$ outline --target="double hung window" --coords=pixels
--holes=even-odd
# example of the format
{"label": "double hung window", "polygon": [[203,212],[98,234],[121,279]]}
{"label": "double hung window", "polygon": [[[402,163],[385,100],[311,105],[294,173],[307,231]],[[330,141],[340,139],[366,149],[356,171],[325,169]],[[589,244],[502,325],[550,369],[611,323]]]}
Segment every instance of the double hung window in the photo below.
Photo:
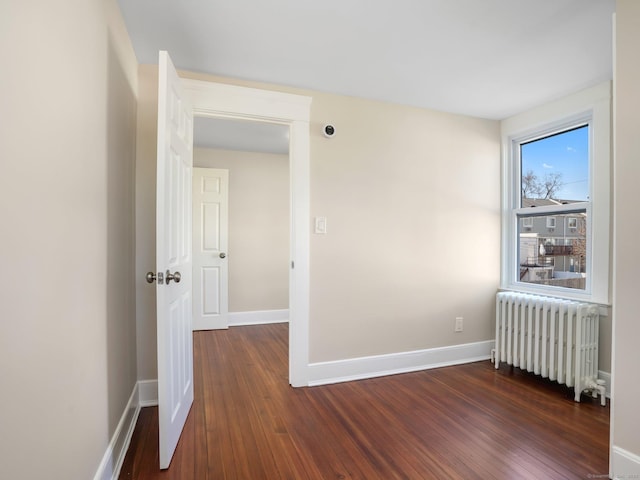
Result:
{"label": "double hung window", "polygon": [[608,83],[503,122],[503,231],[502,288],[605,303],[609,303],[609,260],[610,204],[609,173],[610,141],[609,85]]}

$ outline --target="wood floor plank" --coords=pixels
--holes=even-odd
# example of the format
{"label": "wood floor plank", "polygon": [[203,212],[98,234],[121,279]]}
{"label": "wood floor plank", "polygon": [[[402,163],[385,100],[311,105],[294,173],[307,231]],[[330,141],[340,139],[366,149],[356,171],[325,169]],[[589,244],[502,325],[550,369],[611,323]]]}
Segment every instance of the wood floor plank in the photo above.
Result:
{"label": "wood floor plank", "polygon": [[496,370],[489,361],[311,388],[293,388],[288,385],[288,326],[284,323],[194,333],[194,402],[169,470],[158,470],[158,431],[157,408],[142,408],[119,478],[141,480],[169,479],[173,480],[346,479],[582,479],[608,473],[609,407],[601,407],[598,401],[584,395],[582,403],[574,403],[571,389],[506,366]]}

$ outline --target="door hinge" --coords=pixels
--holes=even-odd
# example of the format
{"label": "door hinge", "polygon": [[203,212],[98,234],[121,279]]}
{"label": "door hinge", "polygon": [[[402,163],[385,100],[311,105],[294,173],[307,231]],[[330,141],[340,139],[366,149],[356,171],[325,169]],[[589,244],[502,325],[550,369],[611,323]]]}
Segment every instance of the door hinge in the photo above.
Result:
{"label": "door hinge", "polygon": [[294,269],[295,268],[294,261],[291,261],[291,268]]}

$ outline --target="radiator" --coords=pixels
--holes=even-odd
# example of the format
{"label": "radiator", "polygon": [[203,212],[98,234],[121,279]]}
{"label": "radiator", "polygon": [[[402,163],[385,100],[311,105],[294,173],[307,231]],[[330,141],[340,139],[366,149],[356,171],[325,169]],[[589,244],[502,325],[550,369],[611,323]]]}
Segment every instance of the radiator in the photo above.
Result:
{"label": "radiator", "polygon": [[496,331],[495,352],[492,352],[496,370],[503,362],[575,389],[575,402],[580,402],[580,396],[583,391],[589,390],[594,398],[601,394],[601,404],[606,405],[604,381],[598,379],[598,345],[599,311],[597,305],[534,295],[510,292],[498,292],[496,299]]}

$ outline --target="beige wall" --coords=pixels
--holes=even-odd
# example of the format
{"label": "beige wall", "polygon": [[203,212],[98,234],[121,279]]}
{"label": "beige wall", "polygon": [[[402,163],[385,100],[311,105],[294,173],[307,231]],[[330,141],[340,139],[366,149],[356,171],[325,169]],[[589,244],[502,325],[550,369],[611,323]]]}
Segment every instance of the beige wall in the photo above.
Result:
{"label": "beige wall", "polygon": [[0,414],[0,462],[3,478],[22,479],[48,478],[87,479],[94,476],[136,383],[135,322],[132,263],[134,258],[133,173],[135,157],[136,61],[114,0],[70,1],[35,0],[27,2],[3,2],[0,8],[0,56],[3,68],[0,110],[3,119],[0,131],[0,207],[3,274],[0,279],[3,308],[0,324],[0,383],[3,387]]}
{"label": "beige wall", "polygon": [[[500,243],[500,134],[497,122],[353,98],[183,73],[192,77],[303,94],[313,96],[311,127],[311,216],[327,216],[328,235],[311,235],[311,294],[310,349],[311,363],[466,343],[493,339],[494,297],[499,281]],[[143,336],[139,366],[144,378],[155,378],[155,354],[150,347],[155,335],[152,300],[144,293],[139,296],[139,338]],[[153,152],[151,135],[155,133],[149,121],[139,123],[138,179],[138,195],[150,189]],[[155,95],[156,66],[140,66],[140,96]],[[138,227],[138,251],[153,251],[152,238]],[[145,193],[137,217],[153,217],[151,193]],[[331,122],[337,126],[337,136],[329,140],[321,134],[322,125]],[[457,334],[453,333],[455,316],[465,317],[465,331]],[[155,107],[141,103],[139,119],[146,118]],[[141,144],[150,147],[141,152]]]}
{"label": "beige wall", "polygon": [[229,248],[228,252],[229,280],[229,312],[237,312],[288,309],[289,269],[289,155],[196,148],[194,152],[194,166],[229,169]]}
{"label": "beige wall", "polygon": [[[614,143],[615,147],[614,174],[615,207],[614,268],[614,364],[613,438],[613,445],[640,456],[640,416],[638,412],[638,399],[640,395],[640,384],[638,380],[640,324],[638,313],[638,273],[640,269],[640,257],[638,253],[638,239],[640,235],[640,217],[637,210],[638,179],[640,179],[640,146],[638,142],[640,102],[640,58],[637,53],[640,42],[640,3],[635,0],[617,0],[616,25],[615,114],[615,128]],[[640,473],[640,463],[638,465],[635,473]]]}
{"label": "beige wall", "polygon": [[156,304],[155,287],[146,283],[144,277],[147,272],[155,270],[156,256],[155,234],[156,230],[155,212],[156,196],[156,155],[158,80],[158,66],[139,65],[138,70],[138,97],[135,183],[136,211],[135,215],[136,245],[135,256],[136,276],[136,325],[137,347],[137,371],[139,380],[157,379]]}
{"label": "beige wall", "polygon": [[[311,216],[327,216],[327,236],[311,235],[311,292],[310,351],[311,363],[467,343],[491,339],[494,319],[494,299],[499,280],[500,247],[499,224],[500,160],[498,123],[426,110],[339,96],[314,94],[312,110],[311,163]],[[320,134],[323,123],[334,123],[337,129],[336,137],[328,140]],[[464,316],[464,333],[453,333],[455,316]]]}

